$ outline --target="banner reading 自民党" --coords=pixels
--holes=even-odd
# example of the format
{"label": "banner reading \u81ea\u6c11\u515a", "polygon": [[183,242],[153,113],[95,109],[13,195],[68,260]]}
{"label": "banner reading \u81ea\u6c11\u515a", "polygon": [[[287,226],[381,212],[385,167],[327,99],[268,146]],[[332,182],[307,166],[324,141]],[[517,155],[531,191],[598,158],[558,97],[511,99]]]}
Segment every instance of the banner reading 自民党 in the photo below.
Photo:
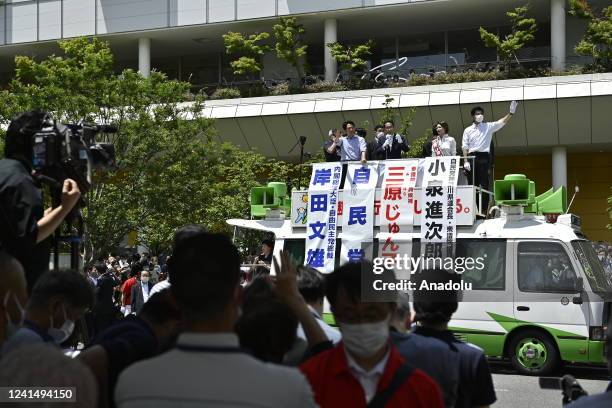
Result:
{"label": "banner reading \u81ea\u6c11\u515a", "polygon": [[347,165],[347,172],[344,185],[342,217],[342,233],[341,264],[348,262],[358,262],[364,259],[372,259],[372,253],[365,253],[365,244],[373,241],[374,215],[374,205],[375,191],[378,180],[378,163],[364,165],[352,163]]}
{"label": "banner reading \u81ea\u6c11\u515a", "polygon": [[453,257],[452,246],[456,239],[455,199],[457,187],[459,156],[444,156],[442,157],[429,157],[425,159],[424,174],[421,191],[422,214],[421,221],[421,242],[424,246],[425,257]]}
{"label": "banner reading \u81ea\u6c11\u515a", "polygon": [[325,273],[333,272],[335,264],[335,257],[337,226],[338,189],[340,185],[342,173],[342,165],[338,162],[314,164],[308,192],[308,204],[307,235],[305,249],[305,264]]}

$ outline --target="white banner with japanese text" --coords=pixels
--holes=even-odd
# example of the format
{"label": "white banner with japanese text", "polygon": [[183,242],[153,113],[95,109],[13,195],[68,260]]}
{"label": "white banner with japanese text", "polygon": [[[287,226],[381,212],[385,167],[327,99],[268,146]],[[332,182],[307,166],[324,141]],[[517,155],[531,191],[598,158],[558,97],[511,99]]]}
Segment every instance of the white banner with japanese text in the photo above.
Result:
{"label": "white banner with japanese text", "polygon": [[352,163],[347,165],[347,173],[345,179],[343,191],[344,200],[343,202],[341,264],[348,262],[358,262],[364,258],[371,259],[373,254],[366,254],[362,243],[373,241],[374,218],[374,205],[375,191],[378,180],[378,163],[364,165],[356,163]]}
{"label": "white banner with japanese text", "polygon": [[335,256],[337,229],[337,216],[338,194],[342,173],[342,165],[338,162],[320,163],[313,164],[313,170],[308,192],[308,199],[307,238],[305,248],[305,256],[306,264],[324,273],[329,273],[333,271],[335,264]]}
{"label": "white banner with japanese text", "polygon": [[394,239],[394,235],[399,234],[402,230],[409,231],[408,227],[412,227],[414,220],[414,214],[415,188],[417,181],[417,177],[419,160],[417,159],[399,161],[385,162],[384,176],[381,188],[381,194],[380,207],[378,212],[380,219],[380,231],[390,234],[384,242],[379,242],[379,257],[393,257],[406,253],[407,248],[402,248],[402,243]]}
{"label": "white banner with japanese text", "polygon": [[445,156],[443,157],[429,157],[425,159],[425,169],[421,191],[422,214],[421,221],[421,242],[424,246],[425,257],[440,257],[453,256],[453,253],[449,251],[456,240],[456,217],[455,205],[457,186],[459,162],[459,156]]}

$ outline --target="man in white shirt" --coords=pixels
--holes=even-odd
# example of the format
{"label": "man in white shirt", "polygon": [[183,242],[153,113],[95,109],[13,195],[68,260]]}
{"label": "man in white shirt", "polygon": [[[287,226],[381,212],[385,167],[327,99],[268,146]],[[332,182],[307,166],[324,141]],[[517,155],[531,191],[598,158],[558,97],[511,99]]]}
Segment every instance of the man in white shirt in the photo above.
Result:
{"label": "man in white shirt", "polygon": [[180,336],[174,349],[157,357],[139,362],[129,367],[120,375],[115,392],[115,401],[118,408],[194,407],[211,406],[238,407],[315,407],[311,389],[305,378],[295,369],[263,363],[243,352],[233,331],[240,309],[241,288],[239,283],[240,271],[240,256],[236,248],[225,235],[202,232],[189,237],[175,246],[169,266],[169,273],[172,284],[171,291],[184,315],[184,331]]}
{"label": "man in white shirt", "polygon": [[[339,331],[325,322],[322,317],[323,313],[324,297],[324,278],[322,274],[313,268],[302,266],[298,268],[298,288],[300,293],[304,299],[317,322],[326,335],[329,340],[335,344],[341,341],[341,336]],[[296,335],[301,339],[306,340],[305,332],[300,324]]]}
{"label": "man in white shirt", "polygon": [[[494,122],[484,122],[484,109],[478,106],[473,108],[471,112],[473,123],[464,130],[462,141],[462,147],[464,158],[464,169],[470,172],[475,170],[474,179],[474,185],[490,191],[490,174],[491,160],[490,147],[493,134],[505,126],[514,114],[518,105],[516,101],[512,101],[510,105],[509,112],[506,116]],[[481,210],[486,216],[489,200],[488,194],[483,194],[482,199],[483,207]],[[471,169],[471,165],[466,157],[470,155],[475,156],[474,163],[474,169]],[[469,174],[467,179],[471,181],[471,174]]]}

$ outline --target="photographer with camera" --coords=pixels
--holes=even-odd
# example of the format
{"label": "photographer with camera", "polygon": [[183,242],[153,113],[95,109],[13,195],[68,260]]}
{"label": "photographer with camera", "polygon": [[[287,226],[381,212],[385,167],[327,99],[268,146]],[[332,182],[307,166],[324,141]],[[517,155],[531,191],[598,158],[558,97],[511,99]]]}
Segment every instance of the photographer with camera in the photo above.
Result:
{"label": "photographer with camera", "polygon": [[47,113],[34,111],[20,114],[9,125],[5,140],[5,158],[0,161],[0,246],[19,261],[25,270],[29,292],[42,273],[48,270],[51,245],[49,238],[75,206],[79,200],[81,193],[77,184],[74,180],[66,178],[61,185],[61,200],[58,206],[43,212],[43,200],[41,186],[36,178],[33,165],[34,151],[34,137],[45,125]]}

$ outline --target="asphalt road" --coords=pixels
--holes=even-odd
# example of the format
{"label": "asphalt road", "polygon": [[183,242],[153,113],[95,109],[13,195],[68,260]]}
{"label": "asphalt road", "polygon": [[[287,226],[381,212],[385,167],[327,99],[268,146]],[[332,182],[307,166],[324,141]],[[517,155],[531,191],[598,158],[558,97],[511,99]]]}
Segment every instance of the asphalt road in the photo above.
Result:
{"label": "asphalt road", "polygon": [[[497,399],[493,407],[506,408],[558,408],[562,407],[562,396],[560,391],[539,389],[538,377],[520,376],[514,371],[509,363],[491,362],[491,367]],[[605,391],[609,381],[609,376],[607,370],[603,368],[567,367],[557,375],[569,374],[576,377],[581,386],[591,395]]]}

